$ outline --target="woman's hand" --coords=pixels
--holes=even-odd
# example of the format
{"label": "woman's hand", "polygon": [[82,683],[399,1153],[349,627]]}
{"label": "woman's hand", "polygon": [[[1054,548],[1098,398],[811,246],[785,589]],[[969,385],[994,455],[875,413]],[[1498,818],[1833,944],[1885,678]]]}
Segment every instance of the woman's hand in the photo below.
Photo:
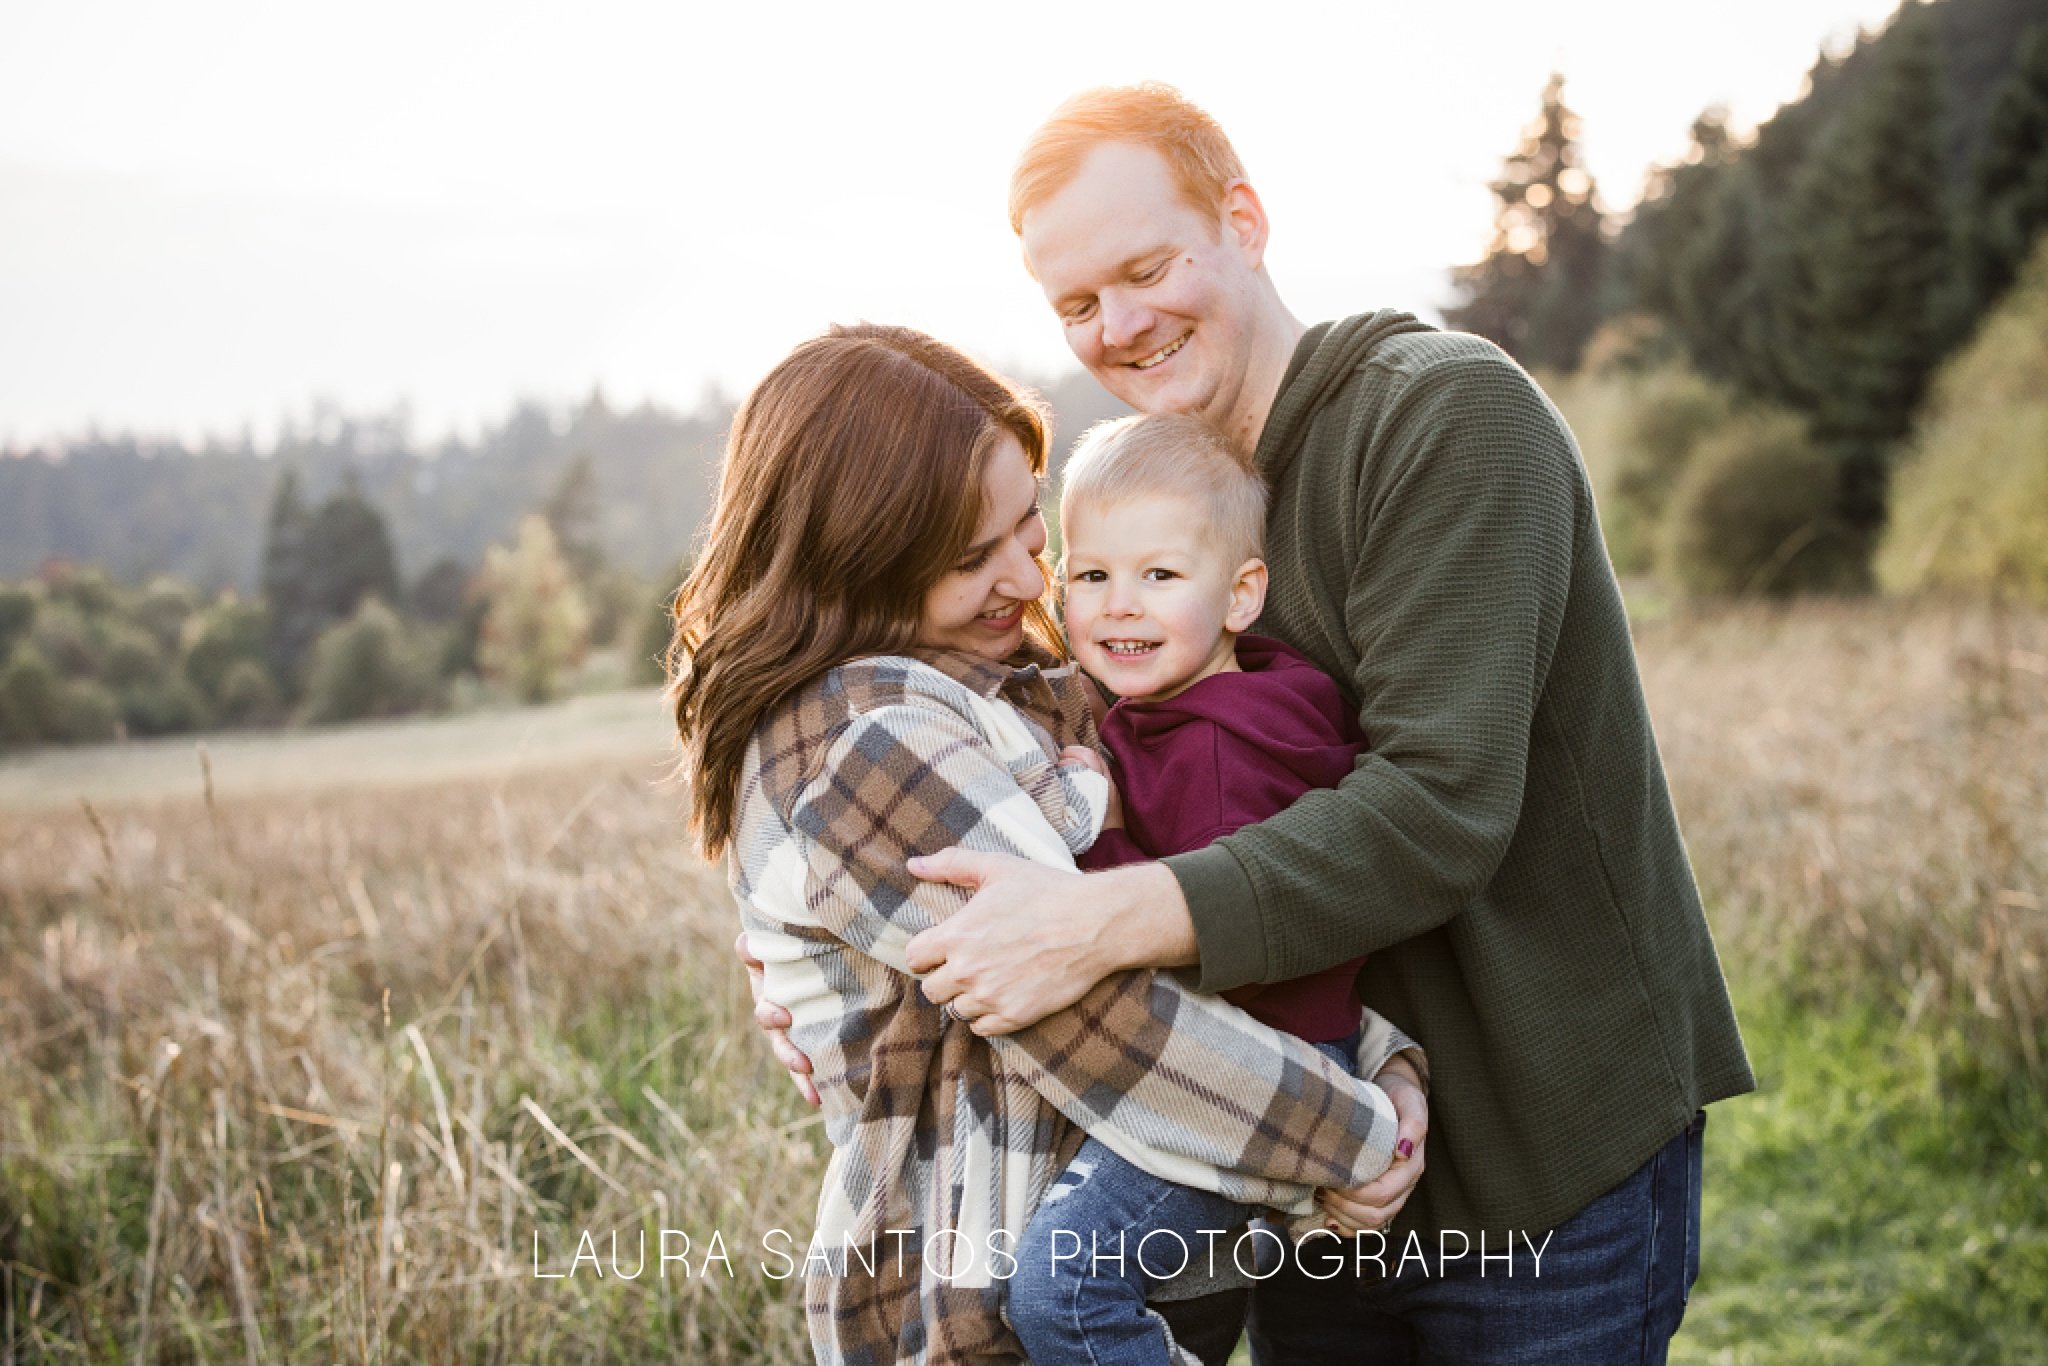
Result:
{"label": "woman's hand", "polygon": [[1102,755],[1088,746],[1070,745],[1060,751],[1061,766],[1076,766],[1098,774],[1109,783],[1108,805],[1101,827],[1122,829],[1124,824],[1121,800],[1117,786]]}
{"label": "woman's hand", "polygon": [[1398,1123],[1394,1161],[1383,1175],[1361,1186],[1340,1190],[1320,1190],[1317,1197],[1330,1231],[1349,1237],[1363,1231],[1383,1230],[1398,1215],[1423,1174],[1429,1111],[1427,1099],[1413,1064],[1398,1054],[1373,1078],[1393,1103]]}
{"label": "woman's hand", "polygon": [[775,1057],[789,1072],[806,1102],[815,1107],[821,1105],[821,1098],[811,1078],[812,1065],[810,1059],[791,1042],[787,1032],[794,1021],[786,1009],[763,997],[765,981],[763,963],[751,955],[744,930],[735,940],[735,950],[747,971],[750,991],[754,1002],[754,1018],[767,1037]]}

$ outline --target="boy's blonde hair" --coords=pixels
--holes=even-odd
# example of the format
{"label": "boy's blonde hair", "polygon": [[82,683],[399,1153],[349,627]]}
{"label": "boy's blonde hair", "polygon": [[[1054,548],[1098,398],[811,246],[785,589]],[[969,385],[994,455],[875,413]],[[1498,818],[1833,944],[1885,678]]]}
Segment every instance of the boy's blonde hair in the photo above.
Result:
{"label": "boy's blonde hair", "polygon": [[1185,202],[1207,215],[1216,212],[1231,182],[1245,179],[1244,167],[1217,121],[1170,85],[1146,81],[1136,85],[1092,88],[1069,98],[1034,132],[1012,174],[1008,206],[1012,231],[1021,234],[1023,217],[1029,210],[1064,187],[1090,151],[1103,143],[1120,142],[1149,147],[1165,158]]}
{"label": "boy's blonde hair", "polygon": [[1211,426],[1188,414],[1134,415],[1095,424],[1078,441],[1062,478],[1061,517],[1063,529],[1079,505],[1097,511],[1142,497],[1180,496],[1206,512],[1206,537],[1225,551],[1233,566],[1262,555],[1268,493],[1262,477]]}

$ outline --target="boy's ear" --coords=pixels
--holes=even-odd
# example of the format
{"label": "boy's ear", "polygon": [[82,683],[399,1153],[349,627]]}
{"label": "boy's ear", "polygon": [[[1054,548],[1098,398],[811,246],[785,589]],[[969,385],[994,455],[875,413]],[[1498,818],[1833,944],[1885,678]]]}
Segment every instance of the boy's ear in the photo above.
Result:
{"label": "boy's ear", "polygon": [[1224,623],[1226,628],[1234,633],[1242,633],[1248,630],[1262,612],[1268,584],[1268,571],[1264,560],[1254,558],[1246,561],[1237,569],[1232,585],[1230,601]]}

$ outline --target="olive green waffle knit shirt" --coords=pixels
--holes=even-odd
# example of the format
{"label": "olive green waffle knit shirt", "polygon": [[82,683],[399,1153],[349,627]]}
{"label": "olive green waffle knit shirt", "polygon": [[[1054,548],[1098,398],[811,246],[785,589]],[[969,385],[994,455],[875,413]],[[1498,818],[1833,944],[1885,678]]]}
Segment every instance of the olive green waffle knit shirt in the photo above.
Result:
{"label": "olive green waffle knit shirt", "polygon": [[1340,681],[1356,705],[1371,751],[1338,788],[1308,793],[1281,814],[1167,863],[1182,884],[1199,942],[1203,990],[1296,978],[1365,953],[1360,995],[1425,1047],[1432,1065],[1427,1172],[1394,1232],[1466,1231],[1547,1230],[1638,1168],[1705,1104],[1755,1087],[1652,738],[1623,604],[1601,539],[1591,490],[1569,429],[1527,375],[1492,344],[1385,311],[1310,328],[1298,347],[1255,452],[1272,494],[1267,530],[1271,589],[1257,630],[1291,644]]}

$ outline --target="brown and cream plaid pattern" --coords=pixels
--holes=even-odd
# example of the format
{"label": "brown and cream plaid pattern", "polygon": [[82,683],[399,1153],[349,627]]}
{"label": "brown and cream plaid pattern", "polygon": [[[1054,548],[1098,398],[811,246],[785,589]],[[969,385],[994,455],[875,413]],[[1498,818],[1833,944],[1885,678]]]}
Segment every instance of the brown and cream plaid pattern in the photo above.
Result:
{"label": "brown and cream plaid pattern", "polygon": [[[1192,992],[1170,973],[1123,973],[1100,984],[1076,1006],[1006,1038],[984,1040],[928,1002],[904,964],[904,943],[965,901],[959,888],[921,883],[904,869],[908,857],[957,845],[1065,865],[1097,835],[1106,792],[1102,778],[1057,767],[1058,745],[1094,740],[1079,679],[1032,663],[1018,669],[959,654],[861,659],[838,668],[773,714],[755,738],[744,774],[729,872],[752,949],[767,965],[767,994],[793,1012],[793,1040],[811,1056],[833,1147],[806,1274],[810,1332],[819,1361],[857,1365],[1022,1361],[1000,1311],[1018,1235],[1087,1132],[1136,1164],[1165,1178],[1298,1214],[1311,1205],[1314,1186],[1353,1186],[1385,1170],[1397,1129],[1389,1101],[1297,1039],[1268,1029],[1219,999]],[[1368,1076],[1410,1041],[1370,1014],[1359,1069]]]}

